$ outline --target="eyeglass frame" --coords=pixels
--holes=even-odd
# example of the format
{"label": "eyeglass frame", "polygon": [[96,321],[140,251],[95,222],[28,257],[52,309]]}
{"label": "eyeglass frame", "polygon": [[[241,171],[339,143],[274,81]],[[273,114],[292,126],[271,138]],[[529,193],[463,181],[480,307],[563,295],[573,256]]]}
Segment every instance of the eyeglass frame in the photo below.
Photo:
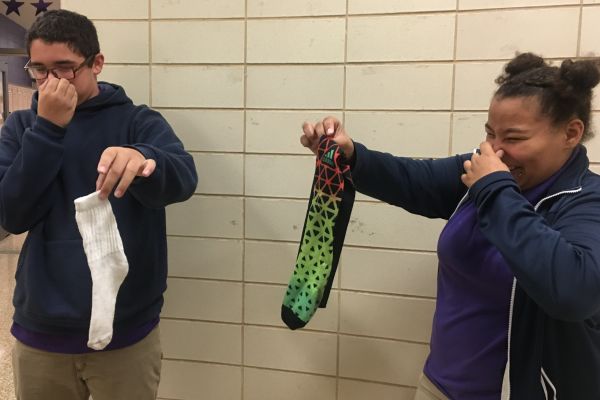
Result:
{"label": "eyeglass frame", "polygon": [[[34,76],[32,70],[38,68],[30,66],[31,59],[27,62],[24,68],[28,73],[31,78],[35,80],[43,80],[47,79],[49,74],[52,73],[52,75],[58,79],[65,79],[70,80],[75,79],[76,73],[89,63],[97,54],[92,54],[85,59],[81,64],[76,67],[62,67],[46,68],[45,70],[46,72],[44,78],[38,78]],[[54,70],[61,69],[68,69],[72,70],[72,78],[60,78],[55,72]]]}

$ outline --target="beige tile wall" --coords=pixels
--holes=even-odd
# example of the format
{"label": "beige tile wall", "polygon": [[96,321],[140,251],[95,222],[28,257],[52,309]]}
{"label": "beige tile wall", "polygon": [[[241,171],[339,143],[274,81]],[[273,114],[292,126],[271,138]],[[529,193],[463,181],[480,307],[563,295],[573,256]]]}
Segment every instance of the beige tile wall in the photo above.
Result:
{"label": "beige tile wall", "polygon": [[[165,359],[160,395],[164,399],[258,400],[303,399],[308,397],[318,400],[412,400],[416,380],[427,355],[436,284],[436,238],[444,222],[418,218],[362,195],[358,196],[329,307],[320,310],[305,330],[292,332],[283,326],[279,314],[283,293],[293,267],[302,228],[313,170],[313,159],[298,142],[302,122],[333,115],[344,120],[351,135],[373,148],[414,157],[440,157],[472,149],[481,141],[487,106],[502,65],[517,51],[535,51],[554,59],[599,54],[600,0],[127,0],[62,0],[63,6],[86,14],[96,22],[108,64],[100,77],[124,85],[135,101],[148,104],[164,113],[195,158],[201,180],[192,200],[169,208],[170,275],[162,326]],[[600,138],[588,144],[593,169],[600,172]],[[595,102],[594,120],[600,125],[600,101]]]}

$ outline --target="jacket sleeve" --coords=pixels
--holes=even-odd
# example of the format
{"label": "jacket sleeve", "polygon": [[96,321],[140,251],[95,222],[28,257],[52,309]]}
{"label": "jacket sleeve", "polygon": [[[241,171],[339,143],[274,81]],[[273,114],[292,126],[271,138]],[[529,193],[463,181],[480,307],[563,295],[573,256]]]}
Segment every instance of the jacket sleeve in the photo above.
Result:
{"label": "jacket sleeve", "polygon": [[16,234],[25,232],[39,222],[52,206],[52,191],[56,189],[56,177],[62,165],[64,149],[63,140],[66,130],[40,117],[36,117],[31,127],[24,128],[25,124],[21,123],[19,113],[15,112],[9,116],[0,134],[0,224],[9,232]]}
{"label": "jacket sleeve", "polygon": [[509,172],[496,172],[481,179],[473,185],[470,192],[476,204],[481,231],[499,250],[511,268],[520,286],[545,312],[554,318],[569,321],[578,321],[586,319],[600,311],[600,192],[586,191],[585,186],[579,193],[565,194],[563,199],[557,199],[561,206],[550,209],[552,226],[546,221],[520,193],[517,185]]}
{"label": "jacket sleeve", "polygon": [[134,148],[139,151],[148,159],[156,160],[156,170],[147,178],[136,177],[129,189],[133,196],[145,206],[151,208],[161,208],[173,203],[186,200],[193,195],[197,185],[197,174],[193,158],[190,154],[185,151],[182,143],[177,137],[168,123],[159,113],[146,107],[142,107],[134,119],[132,129],[133,143],[127,146]]}
{"label": "jacket sleeve", "polygon": [[448,219],[467,190],[460,177],[463,172],[463,162],[467,159],[468,155],[434,160],[430,159],[418,160],[402,157],[396,157],[390,154],[367,149],[364,145],[355,142],[355,151],[356,159],[352,174],[353,179],[356,189],[362,193],[393,205],[399,206],[412,213],[432,218],[441,218]]}

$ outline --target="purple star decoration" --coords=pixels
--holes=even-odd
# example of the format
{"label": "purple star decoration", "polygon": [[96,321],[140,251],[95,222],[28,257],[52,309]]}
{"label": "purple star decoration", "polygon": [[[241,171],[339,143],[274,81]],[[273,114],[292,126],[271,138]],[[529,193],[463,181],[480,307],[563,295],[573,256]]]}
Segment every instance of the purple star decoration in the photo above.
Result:
{"label": "purple star decoration", "polygon": [[11,0],[7,1],[2,1],[7,7],[6,13],[4,14],[9,15],[13,12],[20,16],[19,7],[20,7],[25,3],[23,2],[19,2],[15,0]]}
{"label": "purple star decoration", "polygon": [[38,0],[37,4],[35,3],[30,3],[32,6],[36,8],[36,16],[41,13],[44,12],[48,11],[48,7],[53,3],[51,2],[45,2],[42,0]]}

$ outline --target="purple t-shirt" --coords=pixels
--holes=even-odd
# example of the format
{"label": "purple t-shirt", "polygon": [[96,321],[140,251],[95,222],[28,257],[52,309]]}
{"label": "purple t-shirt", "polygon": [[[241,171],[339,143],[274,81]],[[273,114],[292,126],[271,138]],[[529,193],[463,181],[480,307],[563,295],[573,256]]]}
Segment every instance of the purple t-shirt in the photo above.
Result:
{"label": "purple t-shirt", "polygon": [[[437,249],[439,261],[437,299],[433,323],[430,352],[424,368],[425,375],[443,392],[451,399],[466,400],[500,400],[502,381],[507,359],[509,312],[513,275],[501,254],[479,231],[476,206],[468,199],[455,213],[441,232]],[[561,171],[542,183],[522,194],[532,205],[542,199]]]}
{"label": "purple t-shirt", "polygon": [[[13,322],[11,329],[12,335],[23,344],[41,350],[49,352],[68,354],[81,354],[94,352],[98,352],[88,347],[87,348],[88,334],[50,334],[31,331]],[[101,351],[106,351],[115,350],[130,346],[144,339],[159,323],[159,316],[139,326],[125,331],[113,332],[113,336],[111,342]]]}

